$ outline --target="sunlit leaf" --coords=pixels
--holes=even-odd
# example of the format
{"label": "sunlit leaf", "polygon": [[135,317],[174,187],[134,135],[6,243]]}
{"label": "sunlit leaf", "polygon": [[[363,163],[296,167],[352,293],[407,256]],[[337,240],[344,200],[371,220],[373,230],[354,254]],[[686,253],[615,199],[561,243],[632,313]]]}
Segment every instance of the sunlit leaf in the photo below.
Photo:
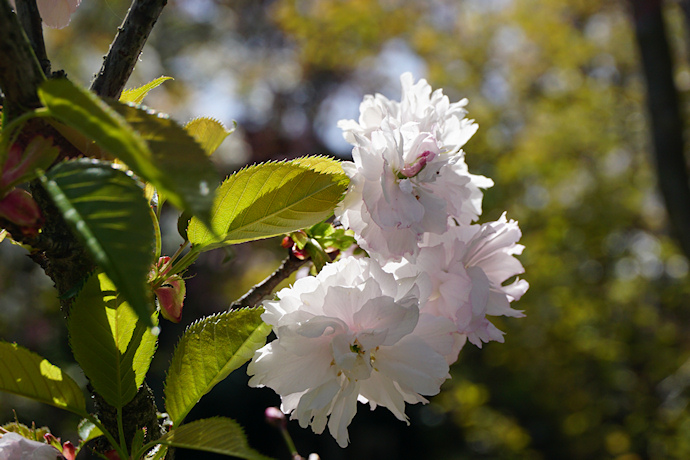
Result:
{"label": "sunlit leaf", "polygon": [[204,151],[182,127],[162,115],[115,101],[111,101],[110,105],[89,92],[64,79],[53,79],[45,82],[39,90],[39,97],[54,118],[68,126],[77,130],[123,162],[144,180],[152,183],[171,203],[200,217],[203,221],[207,221],[213,200],[212,191],[216,187],[217,179],[214,168]]}
{"label": "sunlit leaf", "polygon": [[313,170],[320,173],[331,174],[337,177],[339,181],[344,182],[347,186],[348,179],[343,170],[341,162],[337,160],[324,156],[306,156],[291,160],[290,163],[299,165],[306,168]]}
{"label": "sunlit leaf", "polygon": [[[45,81],[38,90],[40,101],[49,109],[51,116],[85,137],[87,141],[94,141],[100,146],[127,164],[142,177],[157,176],[157,170],[152,163],[151,154],[145,142],[120,115],[113,110],[102,100],[92,93],[75,85],[67,79],[51,79]],[[87,149],[88,144],[76,146]],[[72,137],[79,138],[76,132]],[[81,145],[81,141],[73,141]]]}
{"label": "sunlit leaf", "polygon": [[215,119],[205,117],[201,117],[190,121],[184,128],[203,148],[207,155],[211,155],[220,146],[227,136],[233,133],[234,129],[230,130],[226,129],[224,125]]}
{"label": "sunlit leaf", "polygon": [[59,368],[40,356],[18,345],[0,341],[0,390],[22,396],[82,415],[86,415],[84,395],[76,382]]}
{"label": "sunlit leaf", "polygon": [[[154,176],[141,176],[153,184],[162,196],[181,210],[187,210],[204,221],[210,220],[210,211],[213,201],[213,192],[220,181],[214,166],[203,149],[185,129],[167,116],[139,107],[117,103],[111,105],[145,141],[151,153],[151,160],[157,169]],[[130,164],[123,158],[124,163]]]}
{"label": "sunlit leaf", "polygon": [[250,359],[256,350],[262,346],[271,329],[259,318],[264,309],[243,309],[223,313],[205,318],[193,324],[188,328],[177,346],[166,378],[165,389],[165,406],[174,426],[179,425],[194,405],[218,383]]}
{"label": "sunlit leaf", "polygon": [[192,449],[232,456],[248,460],[266,460],[270,459],[249,447],[243,429],[238,423],[231,419],[223,417],[214,417],[194,421],[177,427],[160,438],[157,442],[166,445],[174,447]]}
{"label": "sunlit leaf", "polygon": [[153,262],[154,231],[149,212],[149,206],[143,195],[143,190],[129,174],[106,163],[94,160],[82,159],[59,164],[39,179],[73,230],[82,240],[96,263],[104,270],[123,296],[146,323],[150,325],[151,295],[145,284],[145,278]]}
{"label": "sunlit leaf", "polygon": [[172,77],[162,76],[140,87],[131,89],[124,90],[121,95],[119,100],[124,103],[128,103],[141,104],[148,92],[164,83],[165,81],[174,79]]}
{"label": "sunlit leaf", "polygon": [[90,278],[72,306],[68,323],[71,347],[75,357],[94,388],[108,403],[115,407],[124,407],[136,394],[139,386],[143,383],[156,347],[156,336],[140,321],[132,308],[117,295],[115,285],[102,273]]}
{"label": "sunlit leaf", "polygon": [[87,442],[90,440],[102,435],[103,434],[99,428],[91,421],[87,419],[82,419],[78,425],[77,429],[79,436],[81,442]]}
{"label": "sunlit leaf", "polygon": [[309,157],[288,162],[265,163],[248,167],[235,173],[224,182],[217,193],[212,210],[212,228],[216,234],[221,235],[223,239],[218,239],[196,219],[192,219],[188,231],[189,240],[202,251],[225,245],[275,236],[311,226],[329,217],[346,189],[348,181],[338,162],[321,157]]}

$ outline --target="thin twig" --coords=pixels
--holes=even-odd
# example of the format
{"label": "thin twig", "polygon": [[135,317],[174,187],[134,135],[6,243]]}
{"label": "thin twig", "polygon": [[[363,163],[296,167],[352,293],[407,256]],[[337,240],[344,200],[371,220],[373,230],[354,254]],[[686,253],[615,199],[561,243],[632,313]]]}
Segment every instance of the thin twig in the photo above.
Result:
{"label": "thin twig", "polygon": [[244,307],[253,307],[260,303],[264,298],[268,297],[279,284],[306,263],[310,261],[309,259],[303,260],[299,259],[290,253],[289,257],[285,259],[279,268],[275,272],[251,289],[243,296],[232,304],[228,310],[233,310]]}
{"label": "thin twig", "polygon": [[99,72],[91,85],[91,90],[103,97],[119,98],[122,91],[140,55],[152,29],[168,0],[134,0],[127,15],[114,40]]}
{"label": "thin twig", "polygon": [[19,21],[28,37],[30,43],[45,75],[49,75],[51,66],[50,62],[47,57],[43,33],[42,20],[37,5],[36,0],[16,0],[16,11]]}

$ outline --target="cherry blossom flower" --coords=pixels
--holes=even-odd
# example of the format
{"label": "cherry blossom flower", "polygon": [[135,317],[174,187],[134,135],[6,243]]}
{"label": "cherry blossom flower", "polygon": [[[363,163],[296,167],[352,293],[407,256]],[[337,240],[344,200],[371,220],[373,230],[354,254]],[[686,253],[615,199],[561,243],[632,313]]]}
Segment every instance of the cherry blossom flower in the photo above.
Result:
{"label": "cherry blossom flower", "polygon": [[503,284],[506,280],[524,272],[524,268],[514,256],[521,254],[524,247],[516,242],[522,237],[517,222],[507,220],[505,212],[499,220],[481,225],[453,226],[443,235],[426,234],[419,253],[414,263],[407,260],[387,264],[384,269],[393,273],[399,278],[416,277],[426,278],[427,283],[417,283],[429,291],[421,294],[429,299],[421,308],[422,312],[452,320],[456,326],[456,343],[453,352],[445,356],[452,364],[457,358],[457,354],[467,340],[481,348],[483,342],[494,341],[504,342],[503,333],[488,320],[487,316],[499,316],[522,317],[522,312],[512,309],[510,305],[512,301],[519,300],[529,287],[525,280],[517,279],[507,285]]}
{"label": "cherry blossom flower", "polygon": [[481,213],[482,189],[494,185],[490,179],[469,173],[461,148],[477,129],[477,124],[464,118],[466,100],[451,104],[441,90],[433,92],[424,79],[413,85],[411,74],[402,75],[403,96],[401,102],[390,101],[381,95],[367,96],[361,105],[359,122],[344,120],[339,123],[346,139],[353,144],[353,162],[343,162],[343,169],[350,179],[350,187],[344,199],[336,209],[336,215],[345,226],[354,230],[360,245],[381,260],[398,259],[403,256],[414,258],[418,252],[418,243],[426,232],[441,234],[447,230],[451,218],[462,224],[468,224],[476,220]]}
{"label": "cherry blossom flower", "polygon": [[444,356],[452,347],[454,325],[450,321],[419,314],[419,288],[411,282],[398,282],[392,274],[384,272],[374,259],[349,257],[325,266],[318,275],[297,280],[293,286],[279,291],[276,300],[264,302],[263,320],[273,326],[277,339],[257,351],[247,370],[251,377],[249,384],[256,387],[268,386],[282,396],[281,410],[305,428],[310,424],[315,433],[321,433],[327,427],[340,446],[345,447],[349,441],[347,429],[356,412],[357,401],[370,404],[372,410],[379,405],[386,407],[400,420],[406,421],[405,403],[428,402],[422,395],[437,395],[443,381],[448,377],[448,365]]}
{"label": "cherry blossom flower", "polygon": [[11,432],[3,434],[0,438],[0,460],[26,459],[29,460],[53,460],[66,458],[54,447],[42,442],[35,441],[25,438],[17,433]]}
{"label": "cherry blossom flower", "polygon": [[[37,0],[37,4],[41,18],[46,25],[52,28],[63,28],[67,26],[71,19],[71,15],[75,12],[81,1],[82,0]],[[12,7],[15,8],[15,0],[10,0]]]}

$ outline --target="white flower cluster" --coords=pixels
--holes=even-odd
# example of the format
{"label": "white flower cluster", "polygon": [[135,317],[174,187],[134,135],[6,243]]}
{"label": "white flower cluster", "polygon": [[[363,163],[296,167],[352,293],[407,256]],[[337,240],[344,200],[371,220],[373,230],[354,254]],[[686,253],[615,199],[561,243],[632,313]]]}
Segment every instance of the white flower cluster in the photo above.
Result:
{"label": "white flower cluster", "polygon": [[282,411],[319,434],[327,427],[342,448],[349,442],[347,427],[356,413],[357,401],[387,407],[397,418],[406,422],[405,403],[427,402],[424,396],[436,395],[467,340],[479,347],[491,340],[503,342],[503,335],[486,316],[523,316],[509,305],[528,290],[528,282],[518,279],[505,286],[505,281],[525,271],[516,257],[524,247],[517,243],[521,235],[517,223],[503,216],[497,221],[481,225],[473,224],[481,213],[482,189],[493,186],[491,179],[470,174],[461,148],[477,130],[477,124],[465,118],[466,99],[452,104],[440,89],[433,92],[425,79],[415,83],[408,72],[401,77],[403,93],[400,103],[380,95],[366,96],[360,107],[360,121],[344,120],[339,123],[346,140],[353,145],[353,161],[342,164],[351,184],[335,214],[344,226],[354,231],[358,244],[370,254],[368,258],[345,257],[325,267],[317,276],[304,278],[277,293],[278,300],[264,302],[264,321],[273,326],[277,339],[257,351],[249,367],[251,386],[268,386],[282,396]]}

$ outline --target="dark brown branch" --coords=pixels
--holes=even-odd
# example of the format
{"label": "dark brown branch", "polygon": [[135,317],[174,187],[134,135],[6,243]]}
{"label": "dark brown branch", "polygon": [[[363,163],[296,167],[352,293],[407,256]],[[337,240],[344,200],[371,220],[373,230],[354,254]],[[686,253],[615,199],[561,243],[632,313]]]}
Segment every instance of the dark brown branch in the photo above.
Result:
{"label": "dark brown branch", "polygon": [[4,94],[4,115],[8,121],[26,111],[41,106],[37,93],[37,89],[45,77],[28,39],[16,16],[12,10],[7,0],[0,0],[0,88]]}
{"label": "dark brown branch", "polygon": [[140,55],[152,29],[168,0],[134,0],[128,13],[114,40],[99,72],[91,85],[91,90],[103,97],[119,98],[122,91]]}
{"label": "dark brown branch", "polygon": [[43,33],[42,20],[35,0],[16,0],[16,11],[19,21],[23,28],[45,75],[49,75],[51,64],[47,57]]}
{"label": "dark brown branch", "polygon": [[253,307],[257,305],[264,299],[270,295],[277,286],[299,268],[310,260],[303,260],[299,259],[290,253],[289,257],[285,259],[279,268],[275,272],[251,289],[243,296],[232,304],[228,310],[233,310],[245,307]]}
{"label": "dark brown branch", "polygon": [[647,87],[647,104],[651,122],[652,137],[655,155],[659,186],[664,198],[672,230],[686,256],[690,258],[690,187],[688,181],[687,165],[684,154],[683,129],[684,125],[679,107],[679,96],[674,82],[672,56],[666,34],[663,18],[661,0],[631,0],[636,36]]}

